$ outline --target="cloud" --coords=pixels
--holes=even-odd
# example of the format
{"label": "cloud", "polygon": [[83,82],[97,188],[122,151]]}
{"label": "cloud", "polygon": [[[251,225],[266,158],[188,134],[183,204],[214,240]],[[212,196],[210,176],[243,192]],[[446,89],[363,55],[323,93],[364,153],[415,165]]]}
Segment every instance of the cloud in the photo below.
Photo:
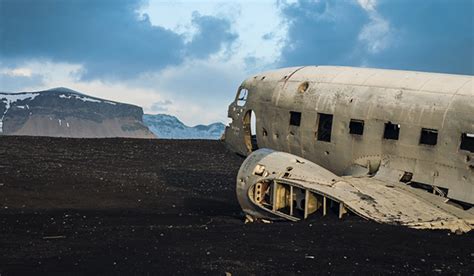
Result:
{"label": "cloud", "polygon": [[391,28],[390,23],[377,12],[376,7],[377,3],[376,0],[358,0],[359,5],[368,13],[370,20],[368,23],[363,26],[358,36],[359,41],[364,44],[369,53],[376,54],[384,50],[390,46],[391,41],[391,37],[395,31]]}
{"label": "cloud", "polygon": [[362,27],[369,22],[367,14],[356,2],[323,0],[319,1],[301,0],[294,3],[281,3],[281,9],[283,18],[288,26],[288,34],[280,58],[280,62],[283,66],[336,64],[343,65],[353,64],[357,58],[354,58],[353,53],[354,45],[359,45],[359,41],[358,35]]}
{"label": "cloud", "polygon": [[83,80],[98,79],[126,79],[135,77],[144,72],[158,71],[167,67],[180,64],[189,57],[206,58],[228,47],[238,37],[230,30],[231,24],[225,19],[194,14],[192,24],[198,30],[188,44],[183,35],[159,26],[153,26],[146,14],[140,14],[136,11],[143,5],[145,1],[136,0],[94,1],[90,0],[74,1],[44,1],[26,0],[22,1],[2,0],[0,12],[0,57],[5,64],[16,65],[23,61],[38,59],[82,65],[80,75]]}
{"label": "cloud", "polygon": [[[227,106],[233,100],[238,86],[250,74],[260,70],[270,62],[274,62],[279,53],[278,43],[285,35],[285,29],[280,27],[279,10],[271,0],[243,3],[239,0],[225,1],[180,1],[176,2],[150,1],[94,1],[88,0],[58,1],[52,0],[34,1],[24,0],[18,1],[0,0],[3,6],[0,10],[0,29],[1,41],[8,41],[10,46],[0,43],[0,60],[10,64],[2,63],[0,68],[27,68],[44,78],[44,83],[28,87],[31,91],[60,86],[64,86],[95,96],[142,106],[146,112],[154,113],[165,108],[167,113],[175,115],[189,125],[227,120]],[[266,33],[273,33],[272,37],[267,40],[261,38]],[[26,14],[21,14],[21,9],[28,10]]]}
{"label": "cloud", "polygon": [[197,28],[197,32],[191,41],[187,45],[188,56],[199,58],[207,58],[210,54],[218,52],[223,46],[227,48],[238,38],[238,35],[230,31],[232,26],[228,20],[211,16],[201,16],[198,12],[194,12],[192,16],[192,24]]}
{"label": "cloud", "polygon": [[[142,106],[146,113],[164,112],[178,117],[188,125],[205,124],[227,121],[227,106],[235,97],[237,89],[246,76],[243,64],[223,63],[217,56],[208,60],[197,60],[191,59],[180,65],[169,67],[159,72],[147,73],[126,81],[82,80],[77,78],[76,72],[80,70],[80,66],[64,63],[51,63],[31,62],[15,71],[36,72],[31,75],[39,75],[42,81],[37,83],[27,82],[23,79],[11,79],[8,92],[33,91],[40,91],[55,87],[66,87],[95,97]],[[1,78],[3,73],[7,75],[7,70],[0,69],[0,91],[7,89]],[[14,88],[10,85],[19,85]],[[8,69],[9,72],[15,69]]]}
{"label": "cloud", "polygon": [[167,112],[169,108],[169,106],[173,104],[172,101],[168,100],[163,100],[161,101],[155,102],[150,106],[149,111],[150,112],[154,113],[163,112]]}
{"label": "cloud", "polygon": [[27,74],[24,72],[14,70],[10,72],[0,72],[0,92],[18,92],[27,87],[42,85],[44,82],[43,76],[36,74],[31,73]]}
{"label": "cloud", "polygon": [[363,26],[363,27],[358,36],[358,40],[366,44],[366,47],[369,52],[375,54],[380,52],[389,47],[390,39],[390,27],[389,22],[376,14],[370,16],[371,22]]}
{"label": "cloud", "polygon": [[209,60],[190,60],[179,66],[170,67],[160,72],[143,76],[129,83],[134,86],[138,87],[153,88],[159,90],[161,95],[166,99],[172,99],[174,107],[180,103],[187,102],[207,108],[209,112],[215,112],[220,110],[220,113],[225,116],[227,105],[232,101],[239,86],[246,76],[242,65],[227,63],[222,63],[218,60],[213,59]]}
{"label": "cloud", "polygon": [[262,35],[262,39],[265,40],[270,40],[274,39],[275,35],[273,32],[269,32],[271,33],[264,33],[266,34]]}
{"label": "cloud", "polygon": [[225,122],[227,117],[227,108],[234,98],[241,83],[246,77],[245,69],[243,64],[224,63],[218,58],[212,58],[208,60],[189,60],[181,65],[167,68],[158,73],[152,73],[143,75],[136,79],[127,82],[128,86],[154,91],[160,97],[158,101],[150,101],[142,105],[145,111],[149,113],[157,113],[152,103],[170,100],[172,104],[159,107],[167,108],[166,113],[174,115],[184,122],[190,125],[204,123],[206,124],[218,121]]}
{"label": "cloud", "polygon": [[361,0],[354,1],[308,0],[300,0],[292,3],[282,2],[280,6],[284,22],[288,25],[288,35],[280,57],[280,66],[313,65],[328,65],[367,66],[371,67],[467,74],[474,74],[474,61],[472,57],[474,46],[474,14],[474,2],[470,0],[445,1],[441,0],[423,1],[411,1],[407,0],[389,1]]}
{"label": "cloud", "polygon": [[341,65],[474,74],[472,52],[474,48],[472,14],[474,2],[470,0],[445,1],[441,0],[422,1],[396,0],[275,0],[277,4],[266,1],[230,1],[230,5],[217,1],[183,1],[167,2],[151,0],[149,5],[141,0],[80,0],[68,1],[0,0],[0,90],[20,91],[65,86],[99,97],[141,105],[147,113],[165,109],[167,113],[176,115],[188,125],[226,120],[226,107],[233,99],[240,82],[250,74],[277,67],[303,65]]}
{"label": "cloud", "polygon": [[370,12],[375,11],[375,7],[377,3],[377,0],[357,0],[357,1],[361,7],[365,10]]}

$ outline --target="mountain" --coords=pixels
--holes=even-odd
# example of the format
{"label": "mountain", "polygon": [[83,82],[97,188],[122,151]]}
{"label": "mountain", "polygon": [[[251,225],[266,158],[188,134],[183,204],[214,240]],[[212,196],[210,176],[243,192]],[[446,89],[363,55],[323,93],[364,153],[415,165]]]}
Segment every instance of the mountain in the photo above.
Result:
{"label": "mountain", "polygon": [[160,138],[177,139],[220,139],[225,129],[225,125],[221,123],[215,123],[208,125],[199,125],[192,127],[187,126],[175,117],[170,115],[162,114],[153,115],[145,114],[143,117],[143,121],[146,126],[156,135]]}
{"label": "mountain", "polygon": [[83,94],[66,88],[55,88],[49,90],[34,92],[10,93],[0,92],[0,135],[19,135],[42,136],[88,138],[117,137],[144,138],[156,138],[142,122],[143,111],[141,107],[92,97]]}

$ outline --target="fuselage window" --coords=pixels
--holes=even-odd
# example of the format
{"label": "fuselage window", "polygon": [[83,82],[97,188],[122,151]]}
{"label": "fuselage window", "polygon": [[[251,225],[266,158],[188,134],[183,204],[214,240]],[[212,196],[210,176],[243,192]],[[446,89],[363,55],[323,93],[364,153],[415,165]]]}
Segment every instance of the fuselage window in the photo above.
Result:
{"label": "fuselage window", "polygon": [[422,144],[427,145],[431,145],[433,146],[437,144],[438,136],[438,130],[434,129],[430,129],[422,128],[421,133],[420,139],[419,143]]}
{"label": "fuselage window", "polygon": [[301,112],[298,112],[290,111],[290,120],[289,124],[293,126],[300,126],[301,120]]}
{"label": "fuselage window", "polygon": [[474,133],[463,133],[461,137],[461,142],[460,149],[472,152],[474,152]]}
{"label": "fuselage window", "polygon": [[333,121],[333,116],[332,114],[328,114],[318,113],[318,117],[317,124],[318,122],[317,136],[317,140],[322,141],[330,142],[331,140],[332,125]]}
{"label": "fuselage window", "polygon": [[394,124],[390,122],[386,123],[385,124],[384,135],[384,139],[399,140],[400,126],[399,124]]}
{"label": "fuselage window", "polygon": [[359,120],[351,119],[349,126],[350,134],[361,135],[363,135],[364,129],[364,122],[363,120]]}
{"label": "fuselage window", "polygon": [[244,106],[247,100],[248,94],[248,90],[242,87],[238,93],[237,104],[239,106]]}

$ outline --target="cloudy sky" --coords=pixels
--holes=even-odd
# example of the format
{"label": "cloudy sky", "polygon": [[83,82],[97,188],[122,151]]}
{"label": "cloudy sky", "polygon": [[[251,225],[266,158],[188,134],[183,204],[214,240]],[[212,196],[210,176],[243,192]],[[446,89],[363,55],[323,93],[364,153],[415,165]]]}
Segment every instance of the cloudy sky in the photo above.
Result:
{"label": "cloudy sky", "polygon": [[474,1],[470,0],[226,0],[190,0],[184,1],[154,0],[0,0],[0,91],[18,92],[46,89],[54,87],[67,87],[94,96],[143,106],[145,113],[166,113],[175,115],[189,125],[219,121],[226,122],[227,105],[233,100],[238,85],[250,74],[273,68],[302,65],[341,65],[428,71],[474,75]]}

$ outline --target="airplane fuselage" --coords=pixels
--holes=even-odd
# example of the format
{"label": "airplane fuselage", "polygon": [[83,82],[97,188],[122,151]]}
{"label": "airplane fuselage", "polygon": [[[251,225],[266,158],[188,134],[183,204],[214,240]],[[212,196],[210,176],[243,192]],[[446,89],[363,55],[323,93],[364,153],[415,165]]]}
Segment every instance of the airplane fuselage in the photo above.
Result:
{"label": "airplane fuselage", "polygon": [[246,155],[258,148],[268,148],[293,154],[307,159],[338,175],[352,175],[360,173],[374,174],[382,171],[397,181],[426,185],[452,199],[474,205],[474,82],[472,76],[361,68],[321,66],[311,66],[280,69],[252,76],[243,82],[238,91],[236,99],[229,107],[229,116],[232,120],[225,133],[225,141],[230,148],[239,154]]}

